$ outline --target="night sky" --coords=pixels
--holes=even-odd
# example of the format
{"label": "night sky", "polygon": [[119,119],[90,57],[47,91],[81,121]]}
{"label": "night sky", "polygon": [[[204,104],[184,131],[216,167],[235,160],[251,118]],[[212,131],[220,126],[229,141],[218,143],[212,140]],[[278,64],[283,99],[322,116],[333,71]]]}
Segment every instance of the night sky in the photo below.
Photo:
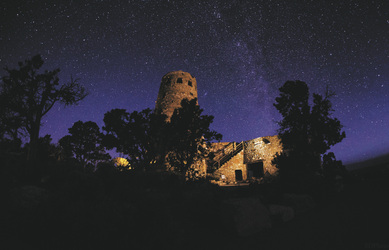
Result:
{"label": "night sky", "polygon": [[389,0],[338,1],[321,0],[303,1],[152,1],[15,1],[3,0],[0,4],[0,67],[17,68],[17,63],[40,53],[45,60],[44,69],[61,68],[60,81],[66,82],[73,76],[88,89],[90,94],[77,106],[65,107],[57,104],[44,119],[41,135],[51,134],[54,142],[68,133],[68,129],[77,121],[95,121],[101,128],[104,113],[115,108],[124,108],[131,112],[154,107],[162,76],[170,71],[181,70],[189,72],[197,79],[200,105],[206,113],[215,116],[212,128],[223,135],[223,141],[240,141],[276,134],[277,127],[276,121],[282,119],[273,105],[279,93],[278,89],[288,80],[302,80],[308,84],[311,92],[324,94],[327,84],[337,95],[332,99],[335,111],[333,115],[342,121],[347,138],[332,149],[345,164],[389,153]]}

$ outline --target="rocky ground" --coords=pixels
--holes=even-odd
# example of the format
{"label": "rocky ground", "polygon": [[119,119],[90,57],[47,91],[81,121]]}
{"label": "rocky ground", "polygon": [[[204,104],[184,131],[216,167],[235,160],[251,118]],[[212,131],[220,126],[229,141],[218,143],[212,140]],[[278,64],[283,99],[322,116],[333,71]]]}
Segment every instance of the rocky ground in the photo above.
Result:
{"label": "rocky ground", "polygon": [[375,167],[358,170],[340,193],[335,193],[316,201],[306,195],[283,194],[275,200],[270,199],[260,191],[244,187],[225,189],[203,183],[184,185],[168,179],[145,182],[136,176],[93,176],[80,173],[47,182],[45,185],[21,185],[2,192],[3,201],[1,208],[1,249],[94,249],[98,248],[121,249],[154,249],[158,248],[181,249],[370,249],[389,249],[389,180],[389,165],[382,164]]}

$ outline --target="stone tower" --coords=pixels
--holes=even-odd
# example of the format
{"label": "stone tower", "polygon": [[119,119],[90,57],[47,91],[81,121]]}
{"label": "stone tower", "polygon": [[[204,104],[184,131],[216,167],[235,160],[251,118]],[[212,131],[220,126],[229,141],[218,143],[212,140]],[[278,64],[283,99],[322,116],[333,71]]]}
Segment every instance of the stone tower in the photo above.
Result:
{"label": "stone tower", "polygon": [[167,120],[169,121],[175,109],[181,107],[181,102],[184,98],[190,100],[198,97],[197,90],[197,83],[195,78],[189,73],[181,71],[174,71],[168,73],[162,77],[162,79],[156,103],[155,112],[158,113],[167,115]]}

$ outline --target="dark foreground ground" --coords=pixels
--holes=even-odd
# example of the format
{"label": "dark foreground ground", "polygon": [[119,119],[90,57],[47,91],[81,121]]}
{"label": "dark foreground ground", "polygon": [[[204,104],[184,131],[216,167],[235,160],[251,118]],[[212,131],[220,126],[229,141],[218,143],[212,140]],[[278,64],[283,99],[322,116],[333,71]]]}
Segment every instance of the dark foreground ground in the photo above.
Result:
{"label": "dark foreground ground", "polygon": [[202,183],[183,185],[168,177],[162,180],[152,176],[146,180],[135,176],[125,176],[106,173],[94,176],[82,173],[74,173],[53,177],[39,188],[31,190],[33,199],[27,197],[22,198],[20,187],[2,191],[3,201],[1,207],[0,249],[229,249],[389,249],[389,166],[384,164],[366,169],[360,169],[353,172],[353,177],[345,187],[343,192],[332,194],[317,201],[315,208],[284,223],[275,221],[271,229],[267,229],[245,237],[238,236],[231,225],[225,223],[220,215],[223,200],[233,197],[264,197],[259,190],[254,191],[249,188],[224,190]]}

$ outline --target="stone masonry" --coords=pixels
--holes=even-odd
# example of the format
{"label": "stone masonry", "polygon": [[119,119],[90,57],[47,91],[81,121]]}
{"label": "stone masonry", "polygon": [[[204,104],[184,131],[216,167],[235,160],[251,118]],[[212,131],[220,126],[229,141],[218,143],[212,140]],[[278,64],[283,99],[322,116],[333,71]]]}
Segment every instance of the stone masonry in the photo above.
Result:
{"label": "stone masonry", "polygon": [[[254,180],[259,180],[266,174],[275,175],[277,171],[276,167],[271,163],[277,152],[282,152],[282,146],[278,136],[267,136],[257,138],[243,142],[243,147],[237,148],[238,143],[222,142],[212,143],[210,150],[215,156],[214,163],[217,167],[216,171],[212,174],[214,178],[219,179],[219,183],[230,183]],[[163,76],[158,95],[154,112],[167,115],[167,121],[169,121],[175,109],[181,107],[181,100],[186,99],[191,100],[198,97],[197,90],[197,80],[189,73],[181,71],[172,71]],[[193,168],[197,170],[199,176],[207,176],[207,167],[212,167],[206,165],[207,160],[203,160],[194,164]],[[225,156],[230,156],[227,161],[222,162],[221,159]]]}
{"label": "stone masonry", "polygon": [[186,72],[180,71],[174,71],[166,74],[162,79],[156,103],[155,110],[156,113],[161,113],[167,115],[167,120],[169,121],[175,109],[181,107],[181,100],[186,99],[191,100],[198,97],[197,90],[197,82],[195,78],[190,74]]}
{"label": "stone masonry", "polygon": [[[241,171],[242,175],[242,180],[246,180],[247,178],[247,168],[245,164],[243,164],[244,155],[244,151],[241,151],[218,169],[215,171],[214,176],[219,179],[219,181],[230,183],[232,182],[236,182],[236,171]],[[222,179],[222,176],[224,176],[224,179]]]}
{"label": "stone masonry", "polygon": [[[274,175],[277,174],[277,168],[271,163],[277,153],[282,152],[282,146],[278,136],[268,136],[266,137],[260,137],[244,142],[244,146],[242,150],[225,163],[221,165],[217,165],[217,161],[220,157],[230,153],[232,151],[227,148],[231,147],[231,143],[225,142],[212,144],[211,151],[215,153],[216,164],[219,168],[213,173],[213,177],[219,180],[219,183],[233,183],[241,181],[259,180],[266,174]],[[250,176],[250,172],[252,167],[257,167],[260,176]]]}
{"label": "stone masonry", "polygon": [[267,172],[272,175],[276,173],[277,171],[276,167],[271,163],[277,153],[280,153],[282,150],[282,146],[280,140],[278,136],[268,136],[266,137],[262,137],[253,139],[246,142],[246,146],[244,149],[245,153],[244,154],[244,158],[243,163],[248,164],[262,161],[265,174]]}

